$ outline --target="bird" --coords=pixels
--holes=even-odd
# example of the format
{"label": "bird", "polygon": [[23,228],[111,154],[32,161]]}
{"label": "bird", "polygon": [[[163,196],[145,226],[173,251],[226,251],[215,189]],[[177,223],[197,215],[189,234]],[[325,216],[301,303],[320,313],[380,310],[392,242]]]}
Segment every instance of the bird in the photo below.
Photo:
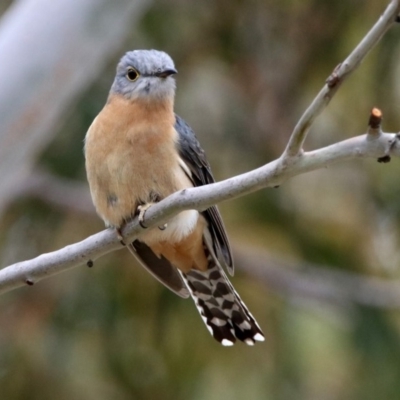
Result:
{"label": "bird", "polygon": [[229,281],[224,269],[233,275],[234,267],[231,249],[218,207],[213,206],[202,212],[195,210],[186,210],[171,218],[164,226],[145,228],[145,213],[148,208],[177,191],[215,182],[204,151],[190,126],[174,112],[177,70],[171,57],[165,52],[151,49],[128,51],[118,63],[115,76],[105,105],[89,127],[84,142],[85,166],[92,199],[97,212],[108,228],[115,229],[122,242],[121,231],[125,224],[138,216],[143,229],[138,238],[126,246],[143,267],[174,293],[184,298],[192,298],[207,328],[214,338],[224,346],[232,346],[238,339],[250,346],[265,340],[264,335],[260,327]]}

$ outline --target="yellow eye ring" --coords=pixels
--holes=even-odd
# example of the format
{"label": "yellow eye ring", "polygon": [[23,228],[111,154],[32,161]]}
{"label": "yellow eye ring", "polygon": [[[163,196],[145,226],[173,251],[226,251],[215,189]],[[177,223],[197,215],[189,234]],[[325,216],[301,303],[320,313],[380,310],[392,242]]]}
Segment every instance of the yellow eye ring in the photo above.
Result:
{"label": "yellow eye ring", "polygon": [[138,71],[134,68],[133,67],[129,67],[126,75],[127,79],[131,81],[132,82],[136,81],[139,77],[140,75]]}

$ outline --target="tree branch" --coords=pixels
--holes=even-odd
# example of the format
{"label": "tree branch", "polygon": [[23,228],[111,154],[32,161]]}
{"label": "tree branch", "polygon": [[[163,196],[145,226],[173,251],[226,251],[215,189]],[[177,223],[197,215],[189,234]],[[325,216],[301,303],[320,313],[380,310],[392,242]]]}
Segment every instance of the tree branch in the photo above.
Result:
{"label": "tree branch", "polygon": [[300,153],[308,133],[313,122],[329,103],[343,82],[359,65],[372,48],[376,45],[389,28],[397,22],[396,19],[400,12],[400,7],[399,0],[392,0],[381,17],[353,51],[345,60],[337,66],[327,80],[325,85],[318,94],[299,120],[294,129],[284,153],[285,157],[293,157]]}
{"label": "tree branch", "polygon": [[[386,161],[392,156],[400,156],[400,146],[395,133],[383,133],[380,128],[381,114],[376,122],[371,116],[367,133],[320,149],[308,152],[300,151],[310,125],[322,108],[327,96],[333,94],[340,85],[327,84],[313,102],[297,125],[304,128],[296,128],[290,140],[288,147],[280,158],[250,172],[213,184],[184,190],[175,193],[150,208],[146,213],[145,225],[150,228],[160,226],[173,216],[184,210],[191,209],[204,210],[214,204],[250,193],[262,188],[278,186],[291,177],[330,165],[340,161],[361,158],[374,158]],[[0,294],[17,287],[27,284],[33,284],[41,279],[82,264],[91,262],[104,254],[122,248],[114,231],[105,230],[82,241],[51,253],[44,254],[32,260],[20,262],[0,270]],[[351,71],[355,68],[394,21],[399,12],[399,1],[392,1],[382,17],[351,55]],[[135,219],[126,226],[122,233],[128,241],[140,236],[142,229]],[[347,60],[339,71],[339,82],[348,72]],[[374,109],[371,115],[376,114]]]}
{"label": "tree branch", "polygon": [[[173,216],[184,210],[191,209],[204,210],[214,204],[244,195],[262,188],[275,186],[292,177],[306,172],[324,167],[345,159],[364,158],[378,158],[391,155],[400,157],[400,147],[395,134],[383,133],[378,134],[374,131],[312,152],[307,152],[296,158],[296,162],[286,166],[278,168],[279,160],[274,161],[262,167],[252,171],[217,183],[184,190],[175,193],[151,207],[147,210],[145,223],[148,228],[159,226],[166,222]],[[50,253],[40,255],[34,259],[17,263],[0,270],[0,294],[27,284],[32,284],[46,277],[86,263],[91,262],[107,253],[123,248],[113,230],[107,229],[80,242]],[[127,240],[133,240],[140,235],[143,229],[136,219],[126,225],[122,233]]]}

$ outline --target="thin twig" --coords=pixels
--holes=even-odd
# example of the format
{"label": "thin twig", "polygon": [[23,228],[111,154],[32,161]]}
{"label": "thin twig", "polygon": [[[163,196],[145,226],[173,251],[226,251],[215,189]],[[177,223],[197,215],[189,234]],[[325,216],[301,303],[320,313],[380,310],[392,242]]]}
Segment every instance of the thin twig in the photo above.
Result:
{"label": "thin twig", "polygon": [[400,7],[399,0],[392,0],[380,18],[358,45],[342,63],[338,65],[328,78],[324,86],[301,117],[295,127],[290,138],[284,153],[283,161],[288,157],[293,157],[301,153],[303,145],[311,126],[316,117],[323,111],[335,94],[342,83],[359,65],[370,51],[379,41],[392,25],[396,24],[396,19],[400,11]]}

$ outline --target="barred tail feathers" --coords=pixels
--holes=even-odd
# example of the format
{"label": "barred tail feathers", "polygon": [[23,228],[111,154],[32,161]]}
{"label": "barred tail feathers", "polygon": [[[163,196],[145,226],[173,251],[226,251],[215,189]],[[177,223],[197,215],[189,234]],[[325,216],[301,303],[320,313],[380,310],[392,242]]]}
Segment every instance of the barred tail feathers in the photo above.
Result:
{"label": "barred tail feathers", "polygon": [[256,341],[264,341],[264,336],[259,326],[229,281],[226,275],[218,263],[206,248],[208,255],[209,264],[207,271],[193,270],[187,273],[181,273],[199,312],[208,329],[215,339],[225,346],[232,346],[238,339],[249,345],[254,345]]}

